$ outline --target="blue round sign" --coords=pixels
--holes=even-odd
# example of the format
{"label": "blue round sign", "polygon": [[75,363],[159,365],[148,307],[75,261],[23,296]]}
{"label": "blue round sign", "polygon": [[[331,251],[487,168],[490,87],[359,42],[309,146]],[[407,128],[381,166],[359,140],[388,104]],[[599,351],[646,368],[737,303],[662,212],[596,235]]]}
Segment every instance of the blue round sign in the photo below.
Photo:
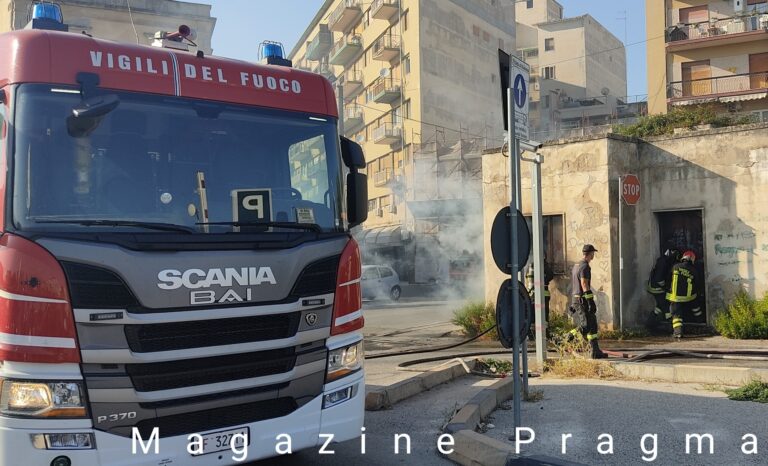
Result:
{"label": "blue round sign", "polygon": [[518,108],[524,108],[528,98],[527,93],[527,89],[525,81],[523,75],[518,74],[515,79],[513,90],[514,95],[515,103]]}

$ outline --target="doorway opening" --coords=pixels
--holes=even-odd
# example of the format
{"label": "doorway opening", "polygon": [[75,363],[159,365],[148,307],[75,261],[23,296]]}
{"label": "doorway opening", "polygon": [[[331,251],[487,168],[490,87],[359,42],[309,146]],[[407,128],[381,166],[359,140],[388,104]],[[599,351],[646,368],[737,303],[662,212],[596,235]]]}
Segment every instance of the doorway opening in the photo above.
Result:
{"label": "doorway opening", "polygon": [[[673,247],[682,253],[688,250],[693,251],[696,256],[695,267],[701,280],[705,280],[705,254],[703,219],[703,209],[686,210],[659,212],[655,213],[659,231],[659,248],[661,252]],[[696,317],[691,314],[682,316],[685,324],[707,324],[706,298],[705,293],[706,288],[702,282],[699,286],[696,308],[700,306],[703,312],[700,317]]]}

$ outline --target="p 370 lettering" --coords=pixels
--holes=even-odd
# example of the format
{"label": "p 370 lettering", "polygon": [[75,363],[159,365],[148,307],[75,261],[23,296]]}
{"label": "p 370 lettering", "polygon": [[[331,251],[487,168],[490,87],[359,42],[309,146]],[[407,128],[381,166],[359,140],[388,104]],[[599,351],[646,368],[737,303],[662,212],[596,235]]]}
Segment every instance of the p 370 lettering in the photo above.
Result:
{"label": "p 370 lettering", "polygon": [[121,413],[116,413],[97,417],[97,423],[108,422],[115,422],[125,420],[134,419],[138,416],[136,412],[125,412]]}

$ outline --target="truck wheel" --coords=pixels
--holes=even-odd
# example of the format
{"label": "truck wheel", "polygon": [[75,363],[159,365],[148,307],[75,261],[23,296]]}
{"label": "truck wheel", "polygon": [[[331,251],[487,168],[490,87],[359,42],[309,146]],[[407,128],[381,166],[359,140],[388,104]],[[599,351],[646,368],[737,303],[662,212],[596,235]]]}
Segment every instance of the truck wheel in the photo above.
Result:
{"label": "truck wheel", "polygon": [[401,289],[400,287],[396,285],[391,289],[390,294],[390,299],[393,301],[397,301],[400,299],[401,295]]}

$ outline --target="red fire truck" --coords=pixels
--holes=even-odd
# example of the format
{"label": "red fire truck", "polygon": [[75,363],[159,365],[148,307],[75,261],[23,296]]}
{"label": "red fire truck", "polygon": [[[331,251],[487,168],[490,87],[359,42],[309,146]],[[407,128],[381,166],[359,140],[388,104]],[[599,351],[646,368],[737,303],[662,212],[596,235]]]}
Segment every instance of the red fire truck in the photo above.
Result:
{"label": "red fire truck", "polygon": [[[359,250],[348,231],[367,216],[365,162],[360,147],[338,135],[334,92],[325,78],[290,68],[278,55],[271,56],[279,65],[260,65],[167,48],[121,44],[56,30],[60,19],[41,12],[28,29],[0,35],[0,223],[0,465],[212,465],[233,464],[361,436],[364,384]],[[158,42],[178,42],[179,33]]]}

